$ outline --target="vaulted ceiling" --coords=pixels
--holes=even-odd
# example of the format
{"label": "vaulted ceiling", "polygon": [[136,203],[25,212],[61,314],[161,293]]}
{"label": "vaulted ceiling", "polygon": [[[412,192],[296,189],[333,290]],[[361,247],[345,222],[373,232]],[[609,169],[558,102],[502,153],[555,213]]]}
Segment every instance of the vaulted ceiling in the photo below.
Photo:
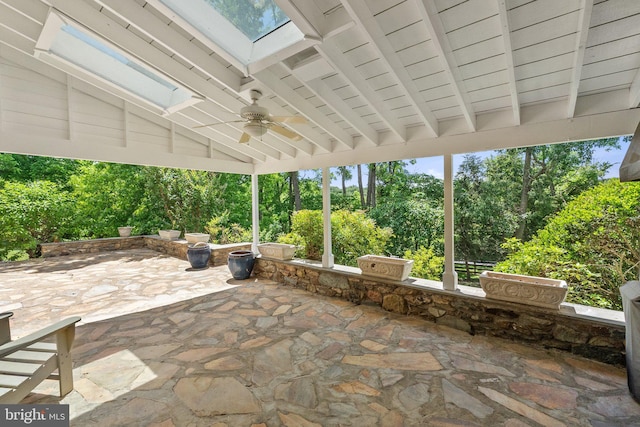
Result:
{"label": "vaulted ceiling", "polygon": [[[431,156],[632,134],[640,116],[640,0],[275,0],[292,22],[255,42],[246,44],[214,14],[200,13],[203,0],[0,0],[0,151],[244,173],[266,173]],[[90,72],[58,55],[89,57],[54,34],[63,25],[72,25],[96,38],[118,53],[167,80],[163,85],[184,89],[188,100],[160,106],[118,84],[119,72],[89,58],[96,70]],[[282,119],[274,130],[238,143],[245,130],[238,114],[250,101],[252,90],[263,94],[257,102],[273,116],[296,116],[300,119]],[[187,16],[190,8],[200,21],[200,26]],[[214,39],[206,27],[222,35]],[[174,10],[175,2],[188,12]]]}

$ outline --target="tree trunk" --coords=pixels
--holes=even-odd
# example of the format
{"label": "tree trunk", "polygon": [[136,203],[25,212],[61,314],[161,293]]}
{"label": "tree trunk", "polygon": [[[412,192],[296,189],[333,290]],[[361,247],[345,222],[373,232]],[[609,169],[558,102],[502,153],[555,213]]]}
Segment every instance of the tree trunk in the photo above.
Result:
{"label": "tree trunk", "polygon": [[368,184],[367,193],[367,197],[366,204],[368,208],[376,208],[376,164],[372,162],[369,166]]}
{"label": "tree trunk", "polygon": [[517,229],[515,237],[521,240],[524,238],[526,227],[526,217],[529,195],[531,184],[531,168],[533,147],[527,147],[525,150],[525,156],[523,174],[523,181],[519,211],[520,216],[518,229]]}
{"label": "tree trunk", "polygon": [[343,196],[346,196],[346,180],[345,175],[346,177],[345,171],[342,171],[341,176],[342,190]]}
{"label": "tree trunk", "polygon": [[363,209],[365,208],[364,189],[363,190],[362,171],[361,166],[359,163],[357,166],[358,184],[360,197],[361,207]]}
{"label": "tree trunk", "polygon": [[298,172],[296,171],[294,172],[290,172],[290,185],[294,203],[294,211],[298,211],[302,209],[301,206],[300,190],[299,187]]}

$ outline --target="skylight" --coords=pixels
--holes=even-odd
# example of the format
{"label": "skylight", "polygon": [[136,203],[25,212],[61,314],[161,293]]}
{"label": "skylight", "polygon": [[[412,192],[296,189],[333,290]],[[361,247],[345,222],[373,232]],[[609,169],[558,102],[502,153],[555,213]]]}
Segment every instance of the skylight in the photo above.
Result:
{"label": "skylight", "polygon": [[145,65],[128,56],[97,36],[62,15],[51,13],[36,46],[36,53],[56,62],[63,60],[75,70],[79,69],[89,74],[91,82],[100,84],[107,82],[159,108],[166,114],[171,113],[201,100],[190,91]]}
{"label": "skylight", "polygon": [[219,0],[206,0],[214,9],[229,21],[253,42],[254,42],[290,21],[290,20],[276,4],[273,0],[235,0],[231,1]]}
{"label": "skylight", "polygon": [[159,3],[170,10],[171,19],[186,27],[191,27],[204,36],[203,42],[210,41],[214,43],[213,49],[244,72],[249,64],[255,63],[304,39],[304,35],[275,3],[273,0],[157,0],[152,3],[157,7]]}

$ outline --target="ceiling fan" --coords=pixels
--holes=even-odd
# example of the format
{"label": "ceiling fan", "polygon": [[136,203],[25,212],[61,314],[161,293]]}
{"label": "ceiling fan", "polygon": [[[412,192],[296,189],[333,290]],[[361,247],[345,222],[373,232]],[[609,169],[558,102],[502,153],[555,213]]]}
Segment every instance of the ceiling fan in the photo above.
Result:
{"label": "ceiling fan", "polygon": [[238,142],[245,143],[249,141],[252,136],[258,138],[262,136],[269,130],[296,141],[302,140],[302,136],[295,132],[277,123],[285,123],[306,124],[307,120],[301,116],[271,116],[267,108],[259,106],[257,102],[263,94],[260,91],[255,89],[250,91],[250,95],[252,104],[241,109],[239,114],[242,120],[237,120],[196,126],[193,128],[199,128],[230,123],[245,123],[243,127],[244,131]]}

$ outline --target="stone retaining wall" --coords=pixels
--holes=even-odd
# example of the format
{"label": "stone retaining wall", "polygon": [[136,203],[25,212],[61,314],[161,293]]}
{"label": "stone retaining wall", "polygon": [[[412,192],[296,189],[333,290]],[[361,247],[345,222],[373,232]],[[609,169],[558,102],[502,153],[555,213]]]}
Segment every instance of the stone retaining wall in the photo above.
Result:
{"label": "stone retaining wall", "polygon": [[[340,297],[358,304],[366,303],[379,305],[386,310],[402,314],[413,315],[428,321],[447,326],[470,333],[505,338],[547,348],[555,348],[611,364],[624,365],[624,349],[625,327],[618,322],[577,315],[571,306],[565,305],[558,311],[491,300],[477,293],[478,289],[461,286],[459,291],[448,291],[425,284],[429,281],[413,279],[403,282],[392,282],[363,276],[357,273],[330,270],[308,263],[258,258],[253,274],[290,286],[332,297]],[[464,288],[476,296],[463,293]]]}
{"label": "stone retaining wall", "polygon": [[[51,257],[77,254],[94,253],[108,251],[146,248],[171,256],[182,259],[187,259],[187,254],[188,244],[186,240],[180,240],[172,241],[159,239],[159,236],[135,236],[131,237],[120,237],[75,241],[48,243],[40,244],[42,257]],[[237,250],[251,250],[251,243],[239,243],[223,245],[211,244],[212,254],[209,265],[213,266],[226,265],[227,261],[228,253]]]}
{"label": "stone retaining wall", "polygon": [[[389,311],[418,317],[431,322],[475,334],[499,337],[543,347],[559,349],[606,363],[624,365],[624,347],[625,329],[624,322],[577,313],[576,308],[585,307],[563,304],[560,311],[491,300],[484,297],[483,290],[462,286],[456,291],[444,291],[441,283],[411,278],[404,282],[396,282],[362,276],[358,269],[341,266],[331,269],[322,268],[319,264],[305,260],[282,261],[258,257],[252,274],[294,287],[328,296],[344,298],[357,304],[376,304]],[[146,248],[185,260],[188,246],[186,240],[170,241],[162,240],[157,236],[135,236],[124,238],[112,238],[42,244],[42,256],[47,257],[117,250]],[[251,250],[251,243],[212,246],[211,266],[226,265],[228,253],[237,250]]]}
{"label": "stone retaining wall", "polygon": [[41,257],[53,257],[67,255],[93,253],[109,251],[146,248],[144,236],[135,236],[123,238],[118,237],[64,242],[48,243],[44,243],[40,244],[41,252]]}

